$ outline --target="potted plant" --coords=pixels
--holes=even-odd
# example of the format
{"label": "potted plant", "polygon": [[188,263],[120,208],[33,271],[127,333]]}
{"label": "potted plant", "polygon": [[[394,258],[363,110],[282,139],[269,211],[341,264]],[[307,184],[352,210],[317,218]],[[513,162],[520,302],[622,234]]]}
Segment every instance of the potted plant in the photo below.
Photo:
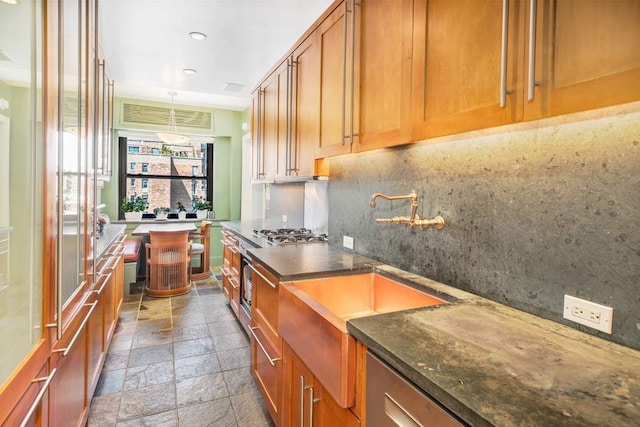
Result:
{"label": "potted plant", "polygon": [[133,195],[128,198],[123,198],[121,206],[121,209],[124,213],[125,219],[129,221],[141,221],[143,212],[147,207],[148,205],[146,200],[141,197],[136,195]]}
{"label": "potted plant", "polygon": [[186,207],[184,206],[182,202],[179,201],[177,202],[178,218],[182,220],[186,219]]}
{"label": "potted plant", "polygon": [[194,202],[193,207],[196,212],[197,218],[200,219],[206,219],[208,215],[208,211],[212,210],[212,205],[210,201],[199,199]]}
{"label": "potted plant", "polygon": [[167,219],[168,214],[170,210],[170,208],[166,207],[157,207],[153,210],[156,217],[156,219],[160,220]]}

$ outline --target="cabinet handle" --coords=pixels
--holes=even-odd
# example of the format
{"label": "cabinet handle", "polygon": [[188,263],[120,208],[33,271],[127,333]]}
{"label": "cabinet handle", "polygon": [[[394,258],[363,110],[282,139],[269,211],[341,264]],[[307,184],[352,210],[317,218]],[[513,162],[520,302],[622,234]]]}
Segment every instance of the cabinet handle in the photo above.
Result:
{"label": "cabinet handle", "polygon": [[356,1],[352,0],[351,28],[351,68],[350,72],[351,76],[350,87],[350,132],[349,136],[351,145],[353,144],[354,132],[354,90],[355,84],[354,80],[355,76],[355,23],[356,5]]}
{"label": "cabinet handle", "polygon": [[512,92],[507,89],[507,67],[508,47],[509,13],[509,0],[503,0],[502,15],[502,32],[501,55],[501,60],[500,91],[500,108],[504,108],[506,105],[506,94]]}
{"label": "cabinet handle", "polygon": [[260,329],[257,327],[250,327],[250,331],[256,341],[264,354],[267,358],[270,364],[275,367],[275,362],[276,362],[282,359],[279,358],[271,358],[271,357],[268,353],[258,337],[257,336],[254,331],[256,329]]}
{"label": "cabinet handle", "polygon": [[349,12],[348,5],[348,1],[345,1],[345,10],[343,26],[343,67],[342,108],[342,121],[341,130],[342,144],[344,147],[346,137],[345,133],[346,127],[346,78],[347,44],[347,32],[348,28],[347,21],[347,15]]}
{"label": "cabinet handle", "polygon": [[528,100],[533,101],[535,97],[534,87],[541,84],[535,80],[535,71],[536,49],[536,42],[537,0],[530,0],[530,8],[529,31],[529,54],[528,85]]}
{"label": "cabinet handle", "polygon": [[40,382],[44,381],[43,385],[22,421],[19,427],[25,427],[35,411],[48,389],[53,379],[57,372],[57,368],[53,368],[51,372],[47,377],[33,379],[32,382]]}
{"label": "cabinet handle", "polygon": [[106,277],[102,285],[99,290],[93,291],[99,297],[103,291],[108,282],[110,281],[113,273],[111,271]]}
{"label": "cabinet handle", "polygon": [[67,347],[60,349],[52,350],[52,353],[62,352],[62,356],[65,357],[67,356],[74,345],[80,334],[86,325],[94,310],[98,303],[98,301],[94,301],[93,303],[83,305],[86,307],[90,306],[91,307],[76,332],[67,346]]}
{"label": "cabinet handle", "polygon": [[393,420],[395,424],[400,426],[415,427],[424,427],[417,420],[394,399],[387,393],[385,393],[385,401],[384,406],[385,414],[389,416]]}
{"label": "cabinet handle", "polygon": [[300,424],[299,422],[300,427],[304,427],[304,392],[306,389],[304,378],[301,374],[300,379]]}
{"label": "cabinet handle", "polygon": [[309,390],[309,407],[310,405],[309,413],[309,427],[313,427],[313,412],[314,404],[318,402],[321,399],[315,398],[314,397],[314,390],[312,386],[306,386]]}
{"label": "cabinet handle", "polygon": [[291,168],[291,162],[292,152],[291,154],[292,138],[291,129],[292,123],[291,116],[293,108],[292,109],[293,74],[293,58],[289,57],[287,60],[287,88],[286,111],[286,131],[285,135],[286,149],[285,151],[286,155],[286,160],[285,175],[289,175]]}
{"label": "cabinet handle", "polygon": [[275,289],[278,287],[273,283],[266,277],[254,267],[250,264],[247,264],[250,268],[260,276],[261,276],[262,279],[266,281],[268,285]]}

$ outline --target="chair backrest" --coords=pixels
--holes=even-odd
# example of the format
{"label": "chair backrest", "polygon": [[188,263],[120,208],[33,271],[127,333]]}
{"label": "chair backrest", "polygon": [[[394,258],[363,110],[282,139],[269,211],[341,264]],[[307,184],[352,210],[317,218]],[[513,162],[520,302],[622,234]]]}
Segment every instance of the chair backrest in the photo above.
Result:
{"label": "chair backrest", "polygon": [[212,225],[212,222],[210,221],[203,221],[202,220],[200,229],[202,234],[204,238],[209,238],[210,234],[210,230]]}
{"label": "chair backrest", "polygon": [[156,248],[160,248],[187,247],[188,239],[189,235],[189,231],[154,231],[149,231],[151,247]]}

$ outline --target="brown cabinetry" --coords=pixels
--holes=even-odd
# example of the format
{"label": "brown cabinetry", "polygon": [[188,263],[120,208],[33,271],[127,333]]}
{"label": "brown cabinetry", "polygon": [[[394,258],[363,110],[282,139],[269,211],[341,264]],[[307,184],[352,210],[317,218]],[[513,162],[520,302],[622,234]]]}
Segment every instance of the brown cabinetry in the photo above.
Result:
{"label": "brown cabinetry", "polygon": [[223,230],[223,245],[222,288],[223,292],[227,298],[227,300],[236,316],[239,316],[240,304],[240,272],[241,254],[239,248],[239,243],[232,233]]}
{"label": "brown cabinetry", "polygon": [[526,13],[528,25],[526,43],[526,67],[524,79],[526,88],[525,115],[526,119],[557,115],[628,102],[640,99],[640,3],[636,0],[602,1],[560,0],[552,1],[528,0]]}
{"label": "brown cabinetry", "polygon": [[282,340],[278,332],[278,280],[255,260],[252,265],[254,269],[252,292],[251,321],[250,327],[251,337],[251,372],[273,420],[276,425],[280,425],[282,408]]}
{"label": "brown cabinetry", "polygon": [[283,402],[283,416],[286,421],[282,425],[307,427],[320,426],[360,426],[359,420],[350,409],[340,407],[313,374],[313,373],[285,342],[283,347],[285,372],[283,376],[285,383],[285,402]]}
{"label": "brown cabinetry", "polygon": [[571,0],[535,0],[512,2],[506,0],[452,2],[440,0],[415,0],[413,56],[413,113],[412,140],[416,140],[591,109],[640,99],[640,4],[634,0],[610,2]]}

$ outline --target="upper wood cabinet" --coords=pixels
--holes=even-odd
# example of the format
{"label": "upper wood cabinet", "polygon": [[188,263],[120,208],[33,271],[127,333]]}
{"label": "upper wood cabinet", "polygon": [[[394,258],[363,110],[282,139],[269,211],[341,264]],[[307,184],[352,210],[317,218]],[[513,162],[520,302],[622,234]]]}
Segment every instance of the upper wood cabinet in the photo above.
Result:
{"label": "upper wood cabinet", "polygon": [[352,13],[353,8],[352,1],[346,0],[339,5],[319,26],[316,32],[319,54],[320,54],[319,71],[320,108],[319,123],[320,134],[316,154],[317,158],[327,157],[351,152],[351,112],[346,110],[351,106],[352,59],[353,35],[352,29],[354,21]]}
{"label": "upper wood cabinet", "polygon": [[565,0],[513,1],[505,0],[473,1],[415,0],[413,63],[413,122],[412,141],[437,136],[602,107],[640,99],[640,2],[636,0],[604,1]]}
{"label": "upper wood cabinet", "polygon": [[257,117],[254,121],[256,131],[253,143],[253,158],[252,177],[255,182],[269,182],[314,176],[315,146],[318,139],[319,104],[318,65],[318,53],[313,34],[308,38],[264,80],[254,95],[253,110]]}
{"label": "upper wood cabinet", "polygon": [[355,1],[349,0],[344,2],[318,26],[317,34],[321,60],[320,65],[320,139],[316,157],[324,157],[402,144],[409,142],[411,133],[411,96],[413,0],[391,1]]}
{"label": "upper wood cabinet", "polygon": [[416,140],[509,123],[522,118],[522,84],[519,76],[522,71],[522,54],[517,42],[522,40],[522,9],[525,3],[496,0],[472,1],[415,0],[413,51],[413,130],[412,140]]}
{"label": "upper wood cabinet", "polygon": [[[526,86],[525,119],[557,115],[629,102],[640,99],[640,0],[592,1],[576,0],[534,1],[527,4],[527,23],[534,22],[533,26],[527,27],[525,80]],[[536,32],[529,32],[532,27]]]}
{"label": "upper wood cabinet", "polygon": [[364,1],[356,3],[355,26],[354,30],[355,38],[354,67],[355,85],[353,111],[354,129],[353,151],[361,151],[407,143],[411,136],[411,97],[413,0],[401,1]]}
{"label": "upper wood cabinet", "polygon": [[316,40],[315,34],[312,34],[295,49],[289,61],[290,66],[288,98],[289,102],[288,122],[289,138],[288,144],[278,150],[280,158],[278,165],[283,167],[278,170],[277,177],[310,177],[318,174],[315,168],[315,149],[319,136],[319,110],[320,106],[319,79],[319,52]]}

